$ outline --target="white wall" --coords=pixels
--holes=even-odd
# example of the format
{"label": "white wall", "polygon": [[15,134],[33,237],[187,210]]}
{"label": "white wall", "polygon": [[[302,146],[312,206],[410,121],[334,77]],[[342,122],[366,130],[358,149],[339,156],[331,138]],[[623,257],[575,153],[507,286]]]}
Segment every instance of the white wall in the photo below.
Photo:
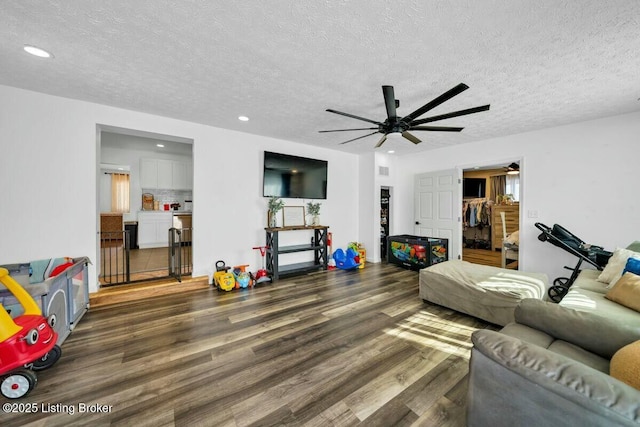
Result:
{"label": "white wall", "polygon": [[[367,252],[366,257],[368,261],[379,261],[375,259],[375,248],[378,243],[379,235],[379,211],[380,207],[379,200],[379,195],[377,196],[378,202],[376,206],[376,191],[375,178],[375,154],[373,152],[360,155],[359,163],[358,192],[358,196],[360,203],[360,218],[358,234],[360,238],[352,240],[362,244]],[[338,247],[334,243],[334,249]]]}
{"label": "white wall", "polygon": [[[455,167],[465,168],[477,164],[496,164],[506,159],[521,158],[521,244],[520,265],[523,270],[546,272],[551,279],[568,274],[563,265],[575,265],[577,259],[559,248],[536,240],[539,231],[533,224],[539,221],[547,225],[560,224],[586,242],[600,245],[610,250],[628,245],[631,241],[640,240],[640,200],[634,189],[638,181],[638,164],[640,125],[640,113],[628,114],[472,143],[399,157],[397,169],[400,175],[396,181],[394,199],[397,203],[395,211],[396,234],[411,233],[413,229],[413,177],[417,173],[447,169]],[[529,217],[535,210],[539,218]]]}
{"label": "white wall", "polygon": [[[358,239],[359,220],[358,187],[359,167],[356,155],[238,132],[95,104],[46,95],[0,85],[0,144],[2,156],[0,171],[0,189],[4,202],[0,215],[0,264],[61,256],[88,256],[95,262],[97,258],[98,203],[96,198],[97,178],[97,125],[104,125],[193,139],[194,175],[194,225],[193,270],[195,276],[211,274],[216,260],[223,259],[230,265],[248,263],[254,268],[260,265],[260,254],[250,248],[265,243],[264,228],[266,224],[266,200],[261,196],[262,150],[266,150],[321,159],[329,161],[328,184],[328,199],[322,202],[321,221],[332,228],[335,248]],[[97,289],[96,266],[90,268],[91,292]],[[301,200],[285,200],[288,205],[303,205]]]}

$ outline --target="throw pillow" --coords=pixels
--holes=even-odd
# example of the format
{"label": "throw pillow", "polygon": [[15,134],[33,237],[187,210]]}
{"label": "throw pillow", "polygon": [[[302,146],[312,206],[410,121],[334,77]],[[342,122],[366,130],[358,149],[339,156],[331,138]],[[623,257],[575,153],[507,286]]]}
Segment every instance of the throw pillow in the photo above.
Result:
{"label": "throw pillow", "polygon": [[636,341],[623,347],[614,354],[610,362],[610,375],[615,378],[635,388],[640,390],[640,341]]}
{"label": "throw pillow", "polygon": [[606,298],[619,304],[634,310],[640,312],[640,276],[629,272],[627,272],[622,277],[605,295]]}
{"label": "throw pillow", "polygon": [[604,269],[597,278],[598,281],[609,284],[615,283],[621,276],[628,259],[632,257],[640,258],[640,253],[620,248],[616,248],[612,256]]}
{"label": "throw pillow", "polygon": [[625,266],[623,273],[630,272],[637,275],[640,275],[640,259],[634,258],[629,258]]}

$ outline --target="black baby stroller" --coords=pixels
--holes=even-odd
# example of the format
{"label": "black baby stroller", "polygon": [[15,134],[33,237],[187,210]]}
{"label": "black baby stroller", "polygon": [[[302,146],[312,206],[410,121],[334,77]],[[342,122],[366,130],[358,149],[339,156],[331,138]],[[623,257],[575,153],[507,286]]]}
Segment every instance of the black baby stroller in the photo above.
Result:
{"label": "black baby stroller", "polygon": [[599,246],[588,244],[583,241],[560,225],[556,224],[551,228],[541,223],[535,223],[535,226],[543,232],[537,237],[541,241],[546,241],[578,257],[578,263],[572,268],[567,266],[563,267],[573,272],[569,278],[565,277],[559,277],[554,280],[553,285],[548,291],[549,298],[555,302],[560,302],[579,275],[582,262],[585,261],[594,266],[596,269],[601,270],[605,267],[612,253]]}

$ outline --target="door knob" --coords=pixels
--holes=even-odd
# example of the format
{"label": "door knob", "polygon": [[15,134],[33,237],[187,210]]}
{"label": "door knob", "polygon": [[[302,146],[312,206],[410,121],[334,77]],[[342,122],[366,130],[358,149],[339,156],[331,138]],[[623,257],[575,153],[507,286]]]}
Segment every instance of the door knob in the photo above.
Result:
{"label": "door knob", "polygon": [[415,221],[415,225],[419,225],[421,223],[419,221]]}

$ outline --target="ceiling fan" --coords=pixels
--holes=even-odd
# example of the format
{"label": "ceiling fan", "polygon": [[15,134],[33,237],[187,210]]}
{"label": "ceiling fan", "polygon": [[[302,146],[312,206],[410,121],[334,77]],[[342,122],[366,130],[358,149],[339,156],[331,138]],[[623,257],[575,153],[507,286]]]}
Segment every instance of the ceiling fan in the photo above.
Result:
{"label": "ceiling fan", "polygon": [[430,110],[459,94],[469,88],[466,84],[461,83],[404,117],[397,117],[396,110],[399,106],[399,100],[395,99],[393,86],[382,86],[383,93],[387,114],[387,118],[382,122],[365,118],[331,109],[327,109],[326,111],[374,124],[378,127],[329,130],[321,130],[319,133],[367,130],[375,130],[374,132],[342,142],[344,144],[378,133],[384,134],[375,147],[380,147],[386,140],[389,133],[399,133],[406,139],[416,144],[421,143],[420,139],[413,135],[408,131],[430,131],[459,132],[464,128],[460,127],[432,126],[421,126],[427,123],[489,110],[490,104],[425,118],[417,119]]}
{"label": "ceiling fan", "polygon": [[520,165],[514,162],[505,168],[507,174],[510,175],[516,175],[520,173],[519,166]]}

